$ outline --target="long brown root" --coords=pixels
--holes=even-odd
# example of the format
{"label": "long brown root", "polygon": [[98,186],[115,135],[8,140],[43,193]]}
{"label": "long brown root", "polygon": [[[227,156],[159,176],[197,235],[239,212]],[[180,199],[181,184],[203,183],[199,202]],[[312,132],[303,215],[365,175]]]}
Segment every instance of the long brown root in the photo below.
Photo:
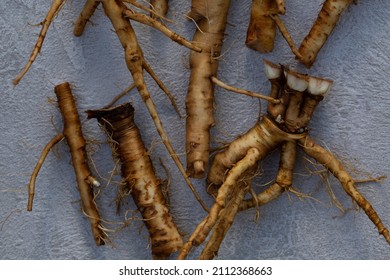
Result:
{"label": "long brown root", "polygon": [[86,0],[82,11],[81,11],[79,16],[75,24],[73,32],[75,36],[81,36],[87,23],[92,15],[93,15],[95,11],[99,5],[101,1],[99,0]]}
{"label": "long brown root", "polygon": [[122,165],[121,172],[122,176],[126,182],[127,188],[131,194],[138,208],[142,215],[144,223],[148,229],[151,240],[153,258],[158,259],[165,258],[179,249],[182,245],[182,240],[177,228],[171,216],[161,188],[161,183],[156,177],[152,163],[147,151],[142,141],[139,129],[134,122],[134,108],[128,103],[114,108],[99,110],[93,110],[87,111],[89,118],[97,118],[99,122],[103,125],[110,136],[114,144],[115,154],[118,154]]}
{"label": "long brown root", "polygon": [[235,163],[244,157],[248,149],[252,147],[257,149],[264,157],[270,153],[270,152],[278,147],[285,141],[292,141],[304,137],[305,133],[299,134],[290,134],[285,132],[276,126],[276,125],[268,116],[264,116],[254,127],[234,141],[223,151],[219,153],[214,157],[208,176],[208,181],[210,185],[208,188],[208,193],[215,194],[216,189],[224,182],[226,171],[233,167]]}
{"label": "long brown root", "polygon": [[254,207],[259,207],[264,205],[279,197],[283,192],[291,187],[292,183],[293,171],[295,163],[296,157],[296,141],[288,141],[283,144],[281,153],[280,157],[279,168],[276,177],[275,183],[271,186],[257,195],[256,197],[252,199],[244,200],[240,205],[239,210],[242,211]]}
{"label": "long brown root", "polygon": [[199,53],[192,51],[190,55],[190,61],[191,73],[186,102],[187,117],[186,124],[186,142],[187,164],[187,171],[190,177],[199,178],[203,178],[206,171],[209,158],[210,142],[210,129],[214,125],[213,108],[213,100],[214,90],[212,81],[210,80],[211,76],[216,76],[224,35],[230,1],[228,0],[192,0],[191,12],[187,15],[197,23],[198,28],[193,38],[194,43],[202,48],[203,52]]}
{"label": "long brown root", "polygon": [[13,85],[17,85],[32,65],[40,51],[42,47],[47,31],[53,20],[58,13],[66,2],[66,0],[54,0],[51,7],[44,20],[41,24],[42,26],[41,30],[36,43],[33,50],[27,63],[23,69],[17,77],[13,80]]}
{"label": "long brown root", "polygon": [[29,182],[28,195],[28,200],[27,211],[32,211],[34,195],[35,195],[35,184],[37,176],[48,154],[53,147],[62,140],[63,140],[64,136],[63,133],[59,133],[49,141],[42,151],[41,155],[36,165],[32,174]]}
{"label": "long brown root", "polygon": [[234,87],[223,82],[216,77],[212,76],[214,77],[211,77],[211,81],[215,84],[227,90],[242,94],[248,96],[261,99],[266,100],[271,103],[278,104],[282,102],[278,99],[273,98],[264,94],[251,91]]}
{"label": "long brown root", "polygon": [[326,0],[323,5],[321,10],[317,18],[308,35],[304,39],[301,44],[298,51],[301,56],[298,60],[310,68],[314,62],[316,58],[318,53],[325,43],[329,35],[330,35],[344,10],[354,1],[352,0]]}
{"label": "long brown root", "polygon": [[218,254],[219,249],[221,244],[225,237],[233,222],[246,193],[248,192],[249,188],[249,184],[244,180],[237,183],[232,192],[231,197],[225,208],[221,211],[218,219],[214,227],[210,237],[204,248],[201,253],[199,259],[206,260],[210,260],[215,258]]}
{"label": "long brown root", "polygon": [[170,155],[196,198],[204,210],[208,211],[207,207],[198,194],[189,178],[181,161],[170,142],[167,134],[164,129],[158,114],[154,103],[151,98],[149,91],[146,85],[143,72],[145,65],[142,50],[138,43],[137,37],[129,20],[123,14],[128,10],[123,2],[114,0],[101,0],[105,13],[110,20],[121,44],[122,44],[125,54],[126,64],[133,78],[134,83],[152,118],[159,134]]}
{"label": "long brown root", "polygon": [[216,223],[221,211],[225,208],[226,202],[233,190],[236,185],[241,180],[243,180],[243,176],[250,172],[253,168],[257,166],[257,162],[261,159],[263,155],[258,149],[254,148],[250,148],[246,154],[229,172],[223,184],[218,191],[218,196],[217,194],[216,200],[211,209],[208,215],[197,227],[189,239],[185,244],[179,254],[179,259],[185,259],[193,245],[197,246],[204,242],[205,239]]}
{"label": "long brown root", "polygon": [[160,22],[154,19],[153,18],[143,14],[137,13],[129,9],[127,9],[123,11],[123,15],[127,18],[145,24],[158,30],[162,33],[168,37],[173,41],[186,47],[192,50],[197,52],[201,52],[202,48],[190,42],[181,36],[176,33],[172,31]]}
{"label": "long brown root", "polygon": [[291,36],[283,22],[279,17],[277,14],[271,14],[270,16],[275,23],[283,37],[286,41],[294,55],[295,55],[297,59],[301,59],[301,57],[302,57]]}
{"label": "long brown root", "polygon": [[58,101],[58,105],[63,119],[64,125],[63,134],[69,147],[76,176],[77,183],[81,198],[83,211],[87,216],[90,222],[94,238],[97,245],[104,245],[105,234],[101,228],[101,220],[94,199],[92,188],[100,185],[98,181],[93,177],[87,162],[87,157],[85,148],[86,144],[85,140],[82,134],[80,121],[76,106],[69,83],[63,83],[55,86],[55,91]]}
{"label": "long brown root", "polygon": [[97,245],[102,245],[105,243],[106,235],[102,229],[100,216],[94,200],[93,187],[97,187],[101,184],[93,177],[87,162],[86,147],[86,143],[82,133],[80,121],[76,105],[70,87],[69,83],[63,83],[55,86],[55,91],[57,98],[59,107],[63,120],[64,125],[63,132],[55,136],[51,140],[44,148],[31,176],[29,184],[29,193],[27,210],[32,212],[33,201],[35,189],[35,184],[36,178],[45,159],[52,147],[65,138],[70,149],[73,165],[81,198],[83,212],[89,219],[93,236]]}
{"label": "long brown root", "polygon": [[316,143],[315,141],[308,136],[298,141],[303,149],[305,153],[316,160],[327,168],[340,182],[342,186],[348,195],[364,210],[366,214],[369,218],[374,224],[377,228],[380,234],[383,235],[386,240],[390,246],[390,235],[388,230],[383,224],[381,220],[376,212],[373,208],[371,204],[361,195],[354,185],[354,182],[352,178],[348,173],[340,162],[329,152]]}

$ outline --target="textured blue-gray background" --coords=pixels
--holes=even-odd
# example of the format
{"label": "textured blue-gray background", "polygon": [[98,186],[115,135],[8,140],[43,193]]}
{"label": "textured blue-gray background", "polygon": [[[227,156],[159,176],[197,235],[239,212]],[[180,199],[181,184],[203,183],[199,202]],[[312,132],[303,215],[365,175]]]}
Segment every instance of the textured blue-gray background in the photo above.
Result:
{"label": "textured blue-gray background", "polygon": [[[132,82],[123,58],[123,52],[108,20],[100,9],[96,12],[81,38],[72,35],[73,24],[82,7],[83,1],[68,1],[50,28],[40,55],[21,83],[15,88],[11,82],[27,60],[41,28],[36,25],[43,19],[52,1],[2,0],[0,4],[0,218],[0,259],[147,259],[151,257],[147,232],[139,218],[131,201],[126,205],[128,224],[123,228],[124,214],[116,217],[114,202],[118,177],[107,183],[114,166],[109,148],[95,121],[86,121],[82,113],[83,129],[90,144],[88,148],[95,166],[94,170],[102,183],[101,193],[97,200],[113,243],[97,248],[91,236],[88,221],[81,213],[79,198],[67,146],[62,142],[50,153],[39,174],[33,212],[25,212],[28,180],[42,148],[61,128],[61,120],[54,99],[53,86],[66,80],[72,83],[80,112],[93,108],[100,108]],[[232,0],[222,57],[219,69],[219,78],[235,86],[267,93],[269,86],[263,73],[262,59],[266,58],[310,74],[333,79],[334,86],[317,110],[311,124],[313,137],[339,157],[356,178],[371,176],[390,175],[389,153],[390,117],[390,78],[390,2],[385,0],[361,1],[347,9],[311,70],[306,70],[296,62],[282,37],[278,33],[274,53],[265,55],[249,50],[244,44],[250,9],[250,1]],[[286,195],[260,209],[260,220],[254,223],[255,211],[249,211],[238,215],[219,252],[219,259],[390,259],[390,248],[363,212],[357,210],[336,180],[329,176],[329,182],[335,195],[346,210],[345,215],[334,205],[321,178],[308,171],[316,168],[300,152],[293,186],[312,197],[300,200],[292,194]],[[142,131],[144,141],[149,148],[159,177],[168,178],[158,161],[160,157],[169,168],[171,177],[170,194],[171,211],[185,240],[205,215],[199,206],[170,159],[137,92],[133,91],[129,98],[136,108],[136,120]],[[189,74],[187,66],[189,50],[177,45],[151,28],[134,23],[146,58],[176,98],[183,113]],[[230,141],[254,125],[259,113],[259,106],[256,100],[217,89],[215,98],[216,120],[212,133],[213,148]],[[282,17],[298,45],[309,30],[321,6],[322,0],[310,1],[287,1],[287,14]],[[147,82],[174,147],[184,161],[184,142],[185,120],[177,117],[166,98],[149,77]],[[360,184],[359,189],[372,203],[386,225],[390,227],[390,180],[385,180],[381,183]],[[171,1],[168,17],[174,20],[170,27],[187,38],[191,38],[194,31],[194,25],[183,17],[190,7],[190,1]],[[278,160],[278,152],[273,152],[261,165],[261,175],[252,186],[257,189],[274,178]],[[200,194],[209,206],[213,201],[204,190],[204,180],[194,180]],[[190,256],[195,259],[199,249]]]}

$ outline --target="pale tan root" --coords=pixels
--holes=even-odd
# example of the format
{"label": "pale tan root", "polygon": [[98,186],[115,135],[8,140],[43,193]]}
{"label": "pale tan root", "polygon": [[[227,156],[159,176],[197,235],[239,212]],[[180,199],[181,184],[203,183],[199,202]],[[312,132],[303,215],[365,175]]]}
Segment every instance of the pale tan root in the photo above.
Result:
{"label": "pale tan root", "polygon": [[169,99],[171,103],[179,117],[183,118],[183,116],[180,111],[178,106],[177,105],[175,98],[171,93],[167,87],[165,85],[158,77],[148,63],[144,59],[143,66],[144,68],[157,84],[160,88],[166,95]]}
{"label": "pale tan root", "polygon": [[139,45],[134,31],[129,21],[123,17],[123,12],[128,8],[121,2],[110,0],[101,0],[106,14],[110,20],[125,51],[125,58],[127,66],[132,76],[138,90],[155,124],[157,130],[162,140],[168,151],[194,195],[203,208],[207,211],[207,207],[206,206],[197,193],[188,177],[184,168],[177,154],[174,150],[164,129],[156,109],[155,105],[152,100],[144,79],[143,71],[144,67],[144,60],[142,51]]}
{"label": "pale tan root", "polygon": [[42,151],[41,155],[36,165],[32,174],[29,182],[28,195],[28,200],[27,211],[32,211],[33,202],[35,191],[35,184],[37,176],[46,158],[46,157],[52,148],[64,138],[64,136],[61,132],[60,134],[58,134],[49,141]]}
{"label": "pale tan root", "polygon": [[192,247],[200,245],[205,239],[215,224],[221,211],[225,208],[226,202],[232,191],[239,179],[241,179],[243,175],[257,165],[257,163],[263,155],[258,149],[254,148],[250,148],[246,154],[229,172],[225,180],[220,188],[219,188],[217,197],[208,215],[197,227],[189,239],[185,244],[179,254],[178,259],[184,259],[187,255]]}
{"label": "pale tan root", "polygon": [[290,134],[278,128],[274,122],[267,116],[263,116],[261,120],[251,129],[246,133],[235,140],[224,150],[216,154],[214,158],[208,174],[208,184],[209,182],[208,193],[215,194],[216,190],[224,181],[226,172],[233,167],[235,163],[244,157],[248,149],[252,147],[258,149],[260,153],[262,153],[264,157],[279,146],[285,141],[290,141],[302,138],[306,134]]}
{"label": "pale tan root", "polygon": [[36,43],[31,54],[29,59],[27,63],[18,76],[13,80],[13,84],[16,86],[27,72],[35,60],[41,49],[47,32],[50,25],[55,17],[61,9],[65,3],[67,1],[65,0],[54,0],[49,11],[46,16],[43,22],[41,23],[42,27]]}
{"label": "pale tan root", "polygon": [[323,4],[322,8],[318,16],[309,33],[303,40],[299,48],[299,53],[302,57],[298,60],[306,66],[310,68],[314,62],[320,50],[323,46],[336,25],[341,15],[344,11],[354,0],[326,0]]}
{"label": "pale tan root", "polygon": [[298,60],[302,58],[302,57],[291,36],[283,22],[277,14],[273,15],[270,15],[270,16],[275,23],[283,37],[285,39],[289,46],[291,50]]}
{"label": "pale tan root", "polygon": [[235,140],[224,150],[216,154],[213,160],[208,176],[208,192],[215,195],[216,191],[223,181],[226,173],[236,162],[242,158],[250,147],[254,147],[266,155],[286,141],[292,141],[303,138],[307,132],[306,127],[318,103],[322,100],[324,95],[331,85],[331,81],[301,74],[266,61],[265,62],[265,73],[271,82],[272,87],[270,96],[282,101],[276,104],[269,102],[267,107],[268,115],[262,117],[255,126],[246,133]]}
{"label": "pale tan root", "polygon": [[199,178],[204,178],[208,163],[210,148],[210,129],[214,125],[213,106],[214,87],[210,79],[212,76],[216,76],[222,47],[230,0],[193,0],[191,6],[191,10],[188,16],[193,19],[198,28],[195,33],[193,39],[193,43],[202,48],[203,52],[199,53],[191,51],[190,58],[190,64],[191,72],[186,101],[187,118],[186,123],[186,142],[187,164],[187,171],[190,177]]}
{"label": "pale tan root", "polygon": [[279,99],[276,99],[266,95],[259,93],[234,87],[227,84],[223,82],[214,76],[212,77],[211,78],[212,82],[221,87],[227,90],[245,95],[252,97],[253,97],[266,100],[271,103],[277,104],[281,102]]}
{"label": "pale tan root", "polygon": [[315,143],[315,141],[308,136],[306,137],[298,141],[303,149],[305,153],[325,166],[340,182],[342,186],[348,195],[364,210],[366,214],[369,218],[374,224],[377,228],[380,234],[383,235],[386,240],[390,246],[390,235],[388,230],[383,224],[381,220],[376,212],[373,208],[371,204],[360,194],[354,185],[354,182],[352,178],[348,173],[340,162],[330,153],[319,145]]}
{"label": "pale tan root", "polygon": [[225,208],[221,211],[218,219],[214,227],[210,237],[199,257],[199,259],[204,260],[210,260],[215,258],[218,254],[220,246],[232,224],[239,209],[239,207],[244,198],[245,194],[248,192],[249,186],[248,182],[241,181],[243,182],[238,182],[233,191],[230,199]]}
{"label": "pale tan root", "polygon": [[113,99],[110,103],[105,106],[104,105],[104,109],[107,109],[111,107],[118,101],[123,97],[128,94],[131,90],[135,88],[135,84],[131,84],[130,86],[125,89],[116,96]]}
{"label": "pale tan root", "polygon": [[[170,1],[166,0],[151,0],[150,2],[156,14],[160,17],[165,17],[168,11],[169,6],[168,3]],[[156,19],[157,18],[158,18],[155,14],[151,13],[151,16]]]}
{"label": "pale tan root", "polygon": [[99,186],[98,182],[92,175],[87,162],[87,156],[85,147],[86,143],[82,133],[80,121],[75,102],[73,98],[69,83],[63,83],[55,86],[55,91],[57,98],[60,111],[63,119],[64,125],[63,134],[70,149],[74,170],[76,175],[77,183],[81,198],[83,211],[85,212],[90,222],[93,235],[97,245],[104,245],[106,236],[104,232],[101,228],[101,222],[99,213],[94,200],[93,191],[93,187]]}
{"label": "pale tan root", "polygon": [[197,52],[201,52],[202,48],[198,46],[197,46],[178,34],[172,31],[160,22],[154,19],[153,18],[143,14],[137,13],[129,9],[125,9],[123,12],[124,17],[133,20],[147,25],[156,29],[168,37],[173,41],[190,49]]}
{"label": "pale tan root", "polygon": [[262,206],[279,197],[284,191],[289,189],[292,185],[293,170],[294,168],[296,157],[296,141],[288,141],[283,144],[281,153],[280,157],[279,168],[276,177],[275,183],[271,186],[257,195],[255,198],[243,201],[240,205],[239,210],[242,211],[254,207],[258,207]]}
{"label": "pale tan root", "polygon": [[253,0],[252,3],[250,21],[247,32],[246,41],[246,45],[250,48],[258,51],[262,53],[267,53],[272,51],[274,47],[274,42],[276,31],[276,27],[275,22],[269,16],[273,14],[284,13],[285,11],[284,5],[284,1],[266,0]]}
{"label": "pale tan root", "polygon": [[95,11],[99,5],[101,1],[99,0],[86,0],[83,9],[80,14],[75,24],[73,32],[75,36],[81,36],[87,23],[92,15],[93,15]]}
{"label": "pale tan root", "polygon": [[122,176],[126,182],[128,192],[130,192],[142,216],[150,235],[152,248],[152,254],[155,259],[163,259],[179,249],[182,245],[182,240],[177,228],[169,212],[168,206],[161,188],[161,182],[156,177],[152,163],[147,151],[142,141],[140,132],[134,121],[134,108],[128,103],[114,108],[107,109],[87,111],[89,118],[97,118],[99,122],[103,125],[113,141],[114,154],[118,154],[122,165],[121,170]]}
{"label": "pale tan root", "polygon": [[[169,19],[164,16],[151,6],[151,8],[149,8],[139,3],[135,0],[122,0],[122,2],[127,3],[129,3],[137,8],[138,8],[144,11],[149,12],[151,17],[155,19],[160,19],[172,23],[173,21]],[[143,1],[146,2],[146,0]],[[151,5],[150,3],[149,6]]]}

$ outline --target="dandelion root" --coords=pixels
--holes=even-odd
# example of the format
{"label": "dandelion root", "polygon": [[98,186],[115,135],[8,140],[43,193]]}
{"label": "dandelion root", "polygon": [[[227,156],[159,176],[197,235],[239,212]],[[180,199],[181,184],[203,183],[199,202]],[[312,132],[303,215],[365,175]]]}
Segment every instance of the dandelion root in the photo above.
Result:
{"label": "dandelion root", "polygon": [[[157,130],[170,155],[174,161],[194,195],[203,208],[207,211],[207,207],[203,202],[197,193],[192,183],[189,179],[185,169],[178,156],[171,144],[158,115],[155,104],[152,100],[148,89],[145,82],[143,71],[146,65],[142,50],[138,43],[136,35],[129,20],[125,16],[135,14],[125,6],[121,1],[109,0],[101,0],[105,13],[110,20],[117,34],[118,38],[124,49],[126,64],[132,76],[137,89],[149,112],[153,120]],[[160,23],[155,25],[161,27],[163,26]],[[179,36],[174,36],[175,38],[179,38]]]}
{"label": "dandelion root", "polygon": [[274,20],[269,16],[275,14],[284,14],[285,12],[284,1],[266,0],[253,0],[252,3],[251,13],[249,26],[247,32],[246,41],[246,45],[250,48],[258,51],[262,53],[266,53],[272,51],[274,47],[274,42],[276,31],[276,26]]}
{"label": "dandelion root", "polygon": [[27,72],[35,60],[41,49],[48,29],[54,18],[58,13],[61,9],[64,4],[65,4],[66,0],[54,0],[51,7],[44,20],[41,24],[42,26],[41,30],[36,43],[32,52],[30,56],[29,60],[23,69],[17,77],[13,80],[13,84],[16,86]]}
{"label": "dandelion root", "polygon": [[383,224],[381,220],[376,212],[373,208],[371,204],[361,195],[354,185],[354,181],[342,165],[333,155],[323,148],[316,143],[310,137],[309,135],[304,138],[299,140],[299,144],[303,149],[305,153],[325,166],[340,182],[343,188],[348,195],[357,203],[359,207],[363,209],[366,214],[374,224],[377,228],[380,234],[384,236],[384,237],[390,246],[390,235],[388,230]]}
{"label": "dandelion root", "polygon": [[223,41],[230,1],[228,0],[192,0],[191,12],[187,15],[197,23],[197,29],[193,38],[193,43],[200,47],[204,50],[200,53],[192,51],[190,55],[190,63],[191,73],[186,102],[187,117],[186,124],[186,142],[187,164],[187,172],[190,177],[199,178],[204,177],[209,158],[210,142],[210,129],[214,125],[213,108],[213,84],[210,78],[216,74]]}
{"label": "dandelion root", "polygon": [[94,239],[97,245],[104,245],[105,234],[101,227],[101,220],[94,200],[93,187],[97,187],[101,184],[93,177],[87,162],[86,148],[85,150],[86,143],[82,133],[80,121],[76,106],[70,87],[69,83],[63,83],[55,86],[55,91],[57,98],[59,107],[64,123],[63,133],[59,134],[52,139],[44,149],[30,180],[29,189],[29,193],[28,210],[31,212],[35,186],[35,179],[49,150],[58,142],[65,138],[69,147],[76,176],[78,188],[80,193],[83,211],[89,219]]}
{"label": "dandelion root", "polygon": [[326,0],[323,5],[321,10],[313,26],[309,33],[304,39],[301,44],[298,51],[301,56],[298,60],[307,66],[307,67],[311,67],[315,60],[319,51],[325,43],[329,35],[330,35],[344,10],[354,1],[352,0]]}
{"label": "dandelion root", "polygon": [[[390,238],[389,231],[385,228],[378,215],[370,204],[357,190],[354,186],[354,181],[337,159],[332,155],[313,141],[308,134],[307,126],[316,107],[332,85],[332,81],[316,77],[305,75],[265,61],[265,72],[271,83],[271,97],[280,100],[280,102],[269,102],[267,109],[268,114],[262,117],[254,127],[231,143],[214,157],[208,176],[208,192],[215,196],[216,200],[208,215],[198,226],[190,238],[185,244],[179,257],[185,258],[192,246],[202,244],[211,230],[213,232],[200,257],[210,259],[216,256],[223,238],[230,227],[238,210],[243,210],[253,207],[258,207],[270,202],[292,187],[293,173],[297,147],[302,147],[305,153],[325,166],[340,182],[344,189],[365,212],[389,244]],[[272,151],[282,145],[279,167],[274,184],[250,200],[242,200],[250,183],[250,176],[245,181],[246,185],[242,183],[242,189],[238,189],[238,179],[247,176],[247,168],[243,168],[243,162],[247,160],[250,152],[255,150],[257,154],[256,159],[252,166]]]}
{"label": "dandelion root", "polygon": [[260,160],[262,156],[258,149],[254,148],[250,148],[247,153],[229,172],[223,184],[218,191],[218,195],[215,202],[212,207],[207,217],[200,223],[182,249],[178,258],[180,259],[184,259],[193,245],[197,246],[202,243],[206,238],[209,233],[216,223],[221,211],[225,208],[226,202],[231,193],[233,189],[239,181],[239,180],[243,180],[242,176],[248,172],[257,165],[258,160]]}
{"label": "dandelion root", "polygon": [[156,176],[150,158],[141,138],[140,132],[134,122],[134,108],[128,103],[117,107],[100,110],[93,110],[87,111],[89,118],[97,118],[99,122],[105,127],[107,134],[111,137],[114,144],[115,154],[119,155],[122,166],[121,173],[132,196],[138,208],[141,213],[145,224],[149,232],[151,240],[153,258],[158,259],[165,258],[182,247],[182,239],[170,214],[161,187],[161,183]]}

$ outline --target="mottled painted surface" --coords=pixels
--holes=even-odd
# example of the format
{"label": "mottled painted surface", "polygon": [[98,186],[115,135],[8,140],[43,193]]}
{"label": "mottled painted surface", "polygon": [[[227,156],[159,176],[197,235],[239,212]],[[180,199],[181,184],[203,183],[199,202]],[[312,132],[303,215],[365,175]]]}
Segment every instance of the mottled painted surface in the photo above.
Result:
{"label": "mottled painted surface", "polygon": [[[89,24],[83,36],[78,38],[72,35],[73,23],[81,9],[82,1],[68,1],[50,28],[40,55],[26,76],[16,88],[11,81],[26,62],[39,31],[39,27],[32,26],[43,19],[51,1],[3,0],[0,4],[0,202],[0,259],[151,259],[151,253],[147,232],[137,214],[127,213],[133,219],[127,227],[111,234],[113,245],[95,247],[87,219],[81,215],[79,197],[67,147],[63,141],[48,157],[38,177],[33,213],[26,213],[28,180],[42,148],[62,127],[60,113],[48,99],[54,99],[54,85],[66,80],[73,84],[80,112],[104,106],[118,93],[133,81],[125,65],[123,52],[108,20],[100,8],[92,18],[93,26]],[[271,88],[263,73],[262,58],[285,64],[300,71],[335,80],[333,88],[317,110],[311,123],[311,134],[320,143],[325,145],[343,161],[355,177],[390,175],[390,112],[390,35],[390,2],[385,0],[359,1],[348,9],[320,53],[314,66],[309,71],[297,63],[280,34],[276,36],[275,51],[271,54],[262,55],[245,47],[246,28],[249,21],[250,1],[233,0],[231,8],[227,33],[219,69],[219,78],[237,87],[266,92]],[[315,168],[299,152],[294,185],[300,191],[311,194],[315,199],[298,200],[294,195],[286,195],[261,209],[259,222],[253,222],[255,211],[239,213],[220,250],[219,259],[390,259],[390,248],[362,211],[350,210],[344,215],[333,205],[320,178],[307,172],[307,167]],[[164,170],[159,164],[160,157],[169,168],[171,177],[170,196],[171,211],[184,238],[188,237],[205,214],[196,201],[170,159],[137,92],[133,91],[129,98],[137,112],[136,121],[142,132],[145,145],[151,148],[151,156],[159,178],[167,178]],[[187,67],[189,51],[164,38],[160,33],[140,24],[134,24],[147,60],[175,96],[183,113],[189,74]],[[217,89],[215,105],[215,126],[212,130],[213,148],[231,140],[251,127],[256,122],[259,106],[256,100]],[[105,141],[105,136],[94,121],[85,121],[83,127],[96,168],[102,177],[102,190],[97,202],[109,229],[119,228],[125,214],[116,217],[114,202],[119,177],[115,177],[109,185],[106,180],[114,167],[109,146],[97,143]],[[319,10],[322,0],[310,1],[287,1],[287,13],[282,18],[299,44],[309,30]],[[149,77],[147,82],[174,147],[184,161],[184,138],[185,120],[177,117],[168,100]],[[372,203],[386,225],[390,228],[390,181],[386,180],[381,184],[365,184],[358,188]],[[171,1],[168,16],[176,22],[171,27],[187,38],[192,38],[194,25],[183,17],[190,7],[190,1]],[[262,163],[262,174],[254,182],[257,189],[264,183],[273,179],[278,161],[278,152],[274,152]],[[333,191],[346,210],[354,208],[351,201],[336,181],[330,178]],[[204,180],[194,180],[200,194],[209,206],[213,202],[204,189]],[[130,200],[127,209],[136,209]],[[199,249],[190,256],[198,255]]]}

